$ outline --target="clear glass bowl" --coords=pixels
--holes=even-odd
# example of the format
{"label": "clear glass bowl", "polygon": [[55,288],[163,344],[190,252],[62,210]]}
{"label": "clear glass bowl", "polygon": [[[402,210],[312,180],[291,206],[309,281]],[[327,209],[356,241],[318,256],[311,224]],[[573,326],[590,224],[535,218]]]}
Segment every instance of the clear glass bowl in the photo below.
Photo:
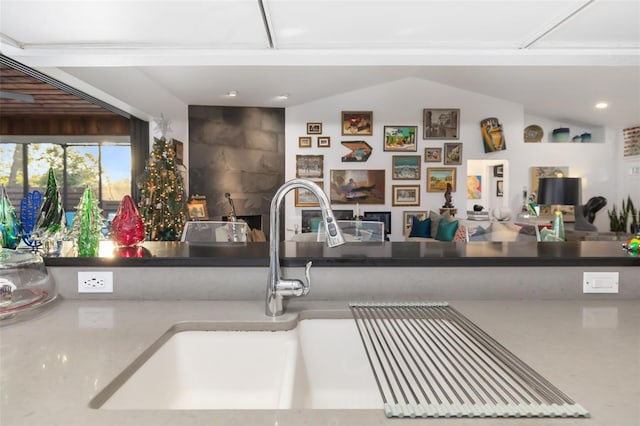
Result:
{"label": "clear glass bowl", "polygon": [[2,248],[0,252],[0,320],[14,318],[24,312],[32,312],[36,309],[55,299],[57,295],[55,284],[48,274],[41,256],[30,252],[24,252]]}

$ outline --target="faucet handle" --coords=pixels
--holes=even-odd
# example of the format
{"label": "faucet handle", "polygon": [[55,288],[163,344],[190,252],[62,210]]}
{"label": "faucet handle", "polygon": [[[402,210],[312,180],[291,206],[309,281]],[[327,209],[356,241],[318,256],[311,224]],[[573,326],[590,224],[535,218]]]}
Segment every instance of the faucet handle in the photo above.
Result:
{"label": "faucet handle", "polygon": [[310,269],[312,265],[312,261],[308,261],[305,267],[305,271],[306,283],[303,283],[303,295],[307,295],[309,293],[310,289],[311,280],[310,279]]}

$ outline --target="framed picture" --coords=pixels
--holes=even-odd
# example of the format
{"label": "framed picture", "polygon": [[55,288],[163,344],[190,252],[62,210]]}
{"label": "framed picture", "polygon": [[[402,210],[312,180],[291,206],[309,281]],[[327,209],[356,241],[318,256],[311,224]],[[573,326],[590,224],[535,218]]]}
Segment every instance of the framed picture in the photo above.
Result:
{"label": "framed picture", "polygon": [[496,177],[503,177],[504,175],[504,165],[500,164],[493,167],[493,176]]}
{"label": "framed picture", "polygon": [[[640,155],[640,126],[623,129],[623,139],[624,143],[623,148],[623,156],[628,157]],[[584,141],[584,139],[581,140]]]}
{"label": "framed picture", "polygon": [[392,158],[392,179],[399,180],[420,180],[420,170],[421,162],[420,156],[404,156],[394,155]]}
{"label": "framed picture", "polygon": [[462,143],[444,143],[444,165],[462,165]]}
{"label": "framed picture", "polygon": [[176,164],[181,165],[185,164],[184,163],[184,143],[174,139],[173,142],[174,145],[175,159]]}
{"label": "framed picture", "polygon": [[468,175],[467,178],[467,199],[482,199],[482,175]]}
{"label": "framed picture", "polygon": [[309,122],[311,123],[307,123],[307,134],[321,134],[322,132],[322,123],[316,122]]}
{"label": "framed picture", "polygon": [[323,165],[324,155],[296,155],[296,178],[319,179],[324,178],[323,169]]}
{"label": "framed picture", "polygon": [[312,144],[312,140],[311,137],[299,137],[299,147],[302,148],[311,148]]}
{"label": "framed picture", "polygon": [[420,185],[392,185],[392,206],[420,206]]}
{"label": "framed picture", "polygon": [[331,203],[340,204],[385,204],[385,170],[330,170],[330,189],[329,193]]}
{"label": "framed picture", "polygon": [[372,135],[373,121],[373,115],[372,111],[341,111],[342,135],[351,135],[370,136]]}
{"label": "framed picture", "polygon": [[425,147],[425,152],[424,156],[425,162],[441,162],[442,160],[442,148],[438,147],[427,147],[426,149]]}
{"label": "framed picture", "polygon": [[534,196],[534,200],[537,199],[538,187],[539,182],[539,178],[550,177],[565,176],[569,176],[569,166],[535,166],[531,168],[531,177],[530,196]]}
{"label": "framed picture", "polygon": [[372,152],[372,148],[369,144],[364,141],[342,141],[341,144],[352,152],[341,157],[342,162],[366,162],[370,156]]}
{"label": "framed picture", "polygon": [[384,126],[384,151],[392,151],[415,152],[417,151],[417,144],[416,140],[417,126]]}
{"label": "framed picture", "polygon": [[417,218],[422,221],[429,217],[429,211],[403,211],[403,215],[404,235],[409,235],[412,227],[414,215]]}
{"label": "framed picture", "polygon": [[329,148],[330,146],[330,137],[328,136],[318,136],[317,141],[317,146],[320,148]]}
{"label": "framed picture", "polygon": [[503,180],[497,180],[496,183],[496,196],[499,197],[503,197],[503,190],[504,184]]}
{"label": "framed picture", "polygon": [[446,192],[447,188],[447,184],[451,184],[451,191],[456,192],[456,168],[431,168],[427,167],[427,192]]}
{"label": "framed picture", "polygon": [[187,203],[188,214],[190,220],[204,220],[208,219],[208,213],[206,200],[192,200]]}
{"label": "framed picture", "polygon": [[385,234],[391,234],[391,212],[368,212],[364,211],[364,220],[376,221],[384,223]]}
{"label": "framed picture", "polygon": [[428,108],[423,110],[424,132],[423,139],[433,139],[458,140],[459,138],[460,122],[460,109],[444,108],[435,109],[433,108]]}
{"label": "framed picture", "polygon": [[[311,192],[304,188],[296,188],[295,193],[295,207],[316,207],[320,205],[315,195]],[[319,186],[323,189],[323,182],[315,182]]]}

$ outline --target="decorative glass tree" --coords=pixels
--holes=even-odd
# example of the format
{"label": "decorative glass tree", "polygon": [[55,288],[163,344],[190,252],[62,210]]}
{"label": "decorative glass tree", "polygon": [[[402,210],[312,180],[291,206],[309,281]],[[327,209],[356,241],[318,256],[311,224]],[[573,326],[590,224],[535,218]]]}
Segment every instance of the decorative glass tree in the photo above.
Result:
{"label": "decorative glass tree", "polygon": [[101,210],[98,205],[98,201],[93,197],[91,188],[88,186],[84,192],[76,209],[76,214],[73,222],[72,233],[76,240],[77,245],[78,255],[82,257],[86,257],[97,256],[99,252],[99,242],[102,228],[104,227],[104,220],[101,214]]}
{"label": "decorative glass tree", "polygon": [[0,192],[0,247],[4,247],[12,249],[16,248],[20,240],[20,225],[14,208],[12,205],[7,193],[4,185],[1,185]]}
{"label": "decorative glass tree", "polygon": [[144,223],[133,201],[129,195],[125,195],[120,204],[115,216],[112,221],[111,226],[113,238],[116,243],[119,247],[128,247],[135,246],[145,239]]}
{"label": "decorative glass tree", "polygon": [[53,168],[49,168],[47,186],[34,228],[32,232],[32,237],[34,235],[41,240],[43,247],[43,251],[47,254],[56,253],[59,249],[58,245],[62,240],[66,222],[61,196],[55,176]]}
{"label": "decorative glass tree", "polygon": [[138,182],[141,192],[141,198],[139,202],[139,211],[144,220],[147,240],[162,241],[179,240],[187,217],[186,197],[182,177],[176,168],[174,147],[172,139],[168,141],[164,136],[160,138],[154,138],[154,146],[146,165],[144,174]]}

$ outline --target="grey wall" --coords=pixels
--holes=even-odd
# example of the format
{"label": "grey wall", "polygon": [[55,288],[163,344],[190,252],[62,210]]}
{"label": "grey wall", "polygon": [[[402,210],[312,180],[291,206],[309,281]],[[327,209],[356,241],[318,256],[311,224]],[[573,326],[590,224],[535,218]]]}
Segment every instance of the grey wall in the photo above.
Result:
{"label": "grey wall", "polygon": [[189,106],[189,194],[206,195],[209,217],[214,220],[229,214],[230,206],[224,196],[225,192],[229,192],[234,201],[237,215],[263,214],[263,229],[267,232],[270,201],[279,187],[284,181],[285,141],[285,109],[279,108],[197,106]]}

